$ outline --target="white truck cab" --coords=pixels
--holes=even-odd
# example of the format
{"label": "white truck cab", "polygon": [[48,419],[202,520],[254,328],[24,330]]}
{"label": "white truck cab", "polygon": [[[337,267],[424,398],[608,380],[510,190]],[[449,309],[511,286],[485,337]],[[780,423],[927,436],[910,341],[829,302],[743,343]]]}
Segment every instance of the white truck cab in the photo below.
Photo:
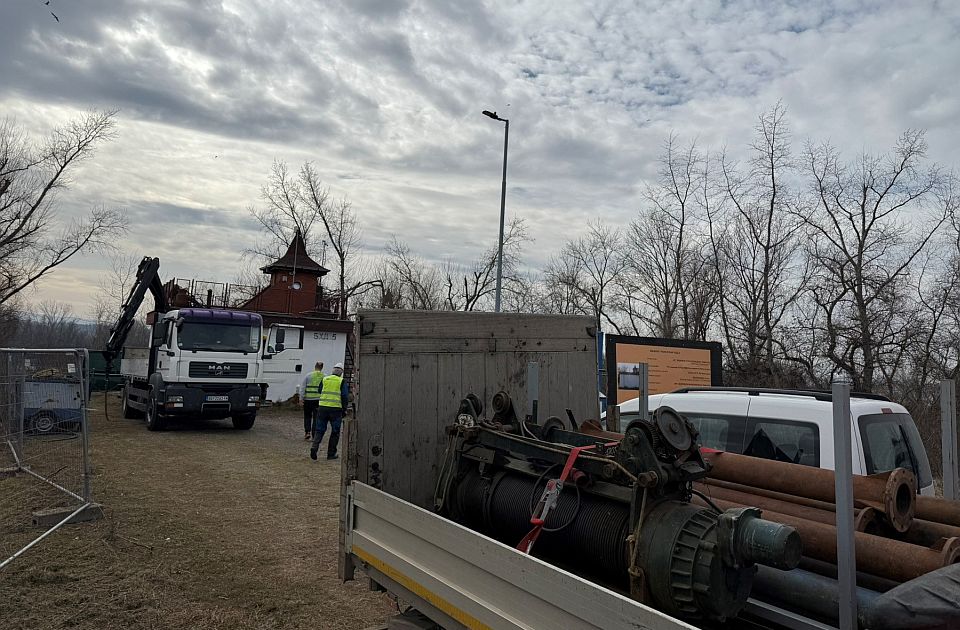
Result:
{"label": "white truck cab", "polygon": [[[833,419],[831,395],[826,392],[737,388],[687,388],[676,392],[648,396],[649,411],[668,405],[685,416],[699,429],[701,445],[710,448],[834,470]],[[913,419],[904,407],[881,396],[853,393],[850,400],[853,473],[860,475],[870,475],[901,467],[916,473],[920,494],[934,495],[934,487],[928,457]],[[619,404],[622,428],[639,416],[639,398]]]}
{"label": "white truck cab", "polygon": [[146,415],[149,429],[157,431],[165,427],[167,417],[186,416],[210,418],[232,418],[235,428],[251,429],[264,395],[263,362],[261,353],[262,323],[260,315],[247,312],[200,308],[182,308],[159,313],[154,324],[150,348],[142,349],[125,348],[121,365],[121,372],[125,380],[122,402],[124,417],[134,417],[141,413]]}

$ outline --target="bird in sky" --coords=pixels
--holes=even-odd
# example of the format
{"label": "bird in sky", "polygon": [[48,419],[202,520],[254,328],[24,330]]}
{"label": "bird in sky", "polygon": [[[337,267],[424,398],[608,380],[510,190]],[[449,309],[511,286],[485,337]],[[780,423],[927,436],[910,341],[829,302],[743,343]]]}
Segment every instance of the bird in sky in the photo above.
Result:
{"label": "bird in sky", "polygon": [[50,13],[59,24],[60,21],[57,15],[51,11]]}

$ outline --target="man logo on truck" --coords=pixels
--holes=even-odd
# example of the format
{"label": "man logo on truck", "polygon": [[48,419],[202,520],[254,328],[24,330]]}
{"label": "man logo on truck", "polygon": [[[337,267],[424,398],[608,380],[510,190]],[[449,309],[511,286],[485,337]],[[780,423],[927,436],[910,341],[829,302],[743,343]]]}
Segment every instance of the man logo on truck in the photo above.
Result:
{"label": "man logo on truck", "polygon": [[213,373],[218,376],[222,376],[226,372],[230,371],[230,365],[213,364],[209,364],[208,367],[208,371]]}

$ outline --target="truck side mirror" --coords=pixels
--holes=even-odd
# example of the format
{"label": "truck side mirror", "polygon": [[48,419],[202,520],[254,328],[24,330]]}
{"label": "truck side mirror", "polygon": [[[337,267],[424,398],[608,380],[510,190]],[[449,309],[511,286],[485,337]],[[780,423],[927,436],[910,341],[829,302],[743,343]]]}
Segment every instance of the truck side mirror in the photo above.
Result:
{"label": "truck side mirror", "polygon": [[275,347],[276,347],[276,352],[283,352],[285,347],[283,343],[280,343],[278,342]]}

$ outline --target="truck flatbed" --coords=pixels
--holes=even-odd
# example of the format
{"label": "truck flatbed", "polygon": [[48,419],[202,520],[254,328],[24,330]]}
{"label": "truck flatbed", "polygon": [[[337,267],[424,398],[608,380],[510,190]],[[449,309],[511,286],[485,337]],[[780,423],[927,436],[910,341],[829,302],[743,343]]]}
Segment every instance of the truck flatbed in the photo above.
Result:
{"label": "truck flatbed", "polygon": [[629,598],[539,560],[363,483],[353,481],[347,491],[346,552],[350,562],[360,566],[376,584],[410,602],[448,630],[470,629],[527,630],[534,628],[562,628],[566,630],[696,630],[692,626]]}

